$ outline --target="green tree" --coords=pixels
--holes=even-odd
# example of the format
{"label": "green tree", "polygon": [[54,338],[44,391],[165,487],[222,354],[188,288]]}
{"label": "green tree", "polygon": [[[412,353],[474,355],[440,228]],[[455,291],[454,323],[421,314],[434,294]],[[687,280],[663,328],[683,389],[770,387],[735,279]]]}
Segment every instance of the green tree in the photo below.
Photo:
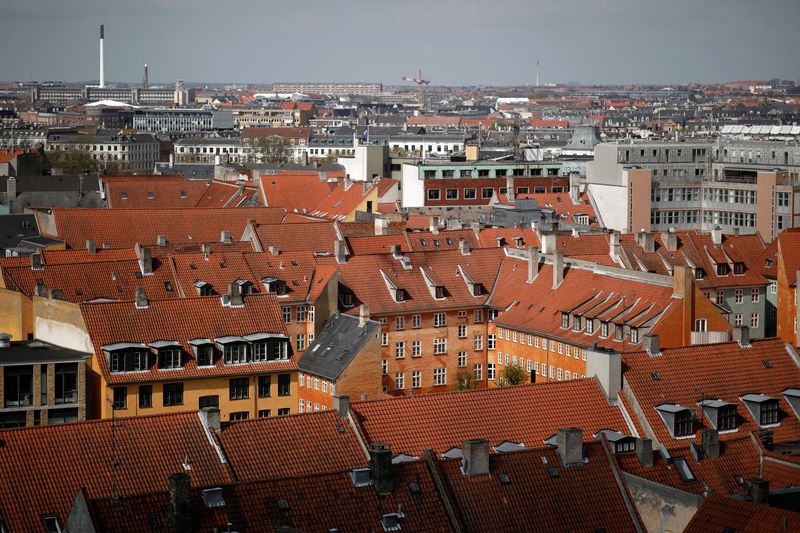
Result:
{"label": "green tree", "polygon": [[284,163],[288,161],[289,157],[289,150],[285,138],[274,135],[272,136],[259,138],[254,145],[254,150],[256,158],[263,162],[272,163]]}
{"label": "green tree", "polygon": [[63,174],[72,174],[97,173],[99,169],[98,161],[94,160],[88,150],[80,149],[69,149],[65,150],[54,150],[46,152],[47,157],[53,168],[60,168]]}
{"label": "green tree", "polygon": [[462,369],[458,371],[456,379],[455,390],[471,390],[475,388],[475,382],[473,373],[467,369]]}
{"label": "green tree", "polygon": [[505,367],[503,371],[502,380],[499,384],[501,386],[513,386],[529,382],[530,377],[529,373],[519,366],[514,365],[510,365]]}

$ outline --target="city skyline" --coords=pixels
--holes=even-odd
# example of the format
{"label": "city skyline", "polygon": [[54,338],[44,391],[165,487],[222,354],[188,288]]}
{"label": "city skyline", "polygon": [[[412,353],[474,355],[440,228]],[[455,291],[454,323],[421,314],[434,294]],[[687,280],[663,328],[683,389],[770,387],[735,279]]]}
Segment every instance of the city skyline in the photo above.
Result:
{"label": "city skyline", "polygon": [[[800,18],[800,4],[785,0],[771,0],[758,6],[739,0],[698,5],[682,0],[665,5],[627,0],[539,2],[535,5],[513,1],[500,2],[494,9],[448,1],[431,5],[412,1],[400,9],[353,0],[344,8],[316,2],[302,14],[279,3],[233,2],[232,16],[223,18],[212,9],[216,4],[195,2],[189,7],[173,3],[166,8],[149,1],[132,6],[114,2],[109,5],[91,0],[68,6],[50,2],[27,3],[11,0],[1,23],[0,44],[17,52],[0,57],[0,77],[7,81],[54,80],[73,82],[98,79],[98,26],[106,25],[106,79],[111,83],[141,83],[143,64],[149,64],[151,83],[171,83],[178,79],[208,83],[268,83],[282,81],[330,81],[361,80],[401,86],[400,76],[412,75],[420,67],[433,85],[533,85],[537,58],[541,64],[541,83],[564,83],[575,79],[586,85],[714,83],[745,79],[798,78],[798,61],[791,55],[792,24]],[[408,25],[386,23],[404,12],[409,18]],[[623,36],[620,42],[606,41],[612,36]]]}

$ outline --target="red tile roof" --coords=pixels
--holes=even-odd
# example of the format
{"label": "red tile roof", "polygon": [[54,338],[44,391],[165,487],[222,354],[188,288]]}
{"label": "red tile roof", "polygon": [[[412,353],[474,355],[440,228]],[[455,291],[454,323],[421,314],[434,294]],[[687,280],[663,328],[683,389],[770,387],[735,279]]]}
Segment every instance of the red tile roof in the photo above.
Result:
{"label": "red tile roof", "polygon": [[711,531],[729,531],[737,533],[764,533],[794,531],[800,530],[800,513],[725,497],[712,493],[706,499],[685,529],[683,533],[707,533]]}
{"label": "red tile roof", "polygon": [[307,251],[334,254],[335,241],[339,240],[339,234],[335,222],[308,222],[306,223],[282,224],[258,224],[255,228],[256,237],[260,245],[261,250],[266,251],[272,246],[276,246],[282,251]]}
{"label": "red tile roof", "polygon": [[[297,368],[295,357],[291,356],[288,360],[240,365],[224,365],[222,360],[217,360],[214,366],[198,367],[193,356],[188,340],[200,338],[214,339],[228,335],[239,336],[262,332],[286,335],[286,331],[276,297],[271,294],[244,295],[244,305],[240,307],[223,306],[219,297],[200,297],[166,300],[150,300],[147,308],[137,308],[132,301],[81,304],[81,310],[93,346],[100,371],[108,383],[121,383],[201,377],[236,374],[293,370]],[[179,370],[159,371],[154,364],[149,371],[110,373],[108,359],[102,350],[103,346],[121,342],[148,344],[157,340],[178,341],[183,346],[184,367]]]}
{"label": "red tile roof", "polygon": [[204,180],[187,180],[181,176],[158,175],[156,176],[102,176],[102,180],[106,194],[106,201],[109,208],[166,208],[195,207],[211,183]]}
{"label": "red tile roof", "polygon": [[778,237],[779,257],[782,262],[790,286],[795,286],[797,282],[797,271],[800,270],[800,228],[791,228],[783,231]]}
{"label": "red tile roof", "polygon": [[[94,240],[99,248],[105,243],[114,248],[132,247],[135,243],[148,244],[156,243],[158,235],[163,235],[170,241],[178,243],[193,242],[219,242],[221,231],[229,231],[234,240],[239,240],[248,222],[253,219],[259,224],[279,224],[284,216],[284,210],[279,208],[233,208],[229,209],[209,208],[177,209],[126,209],[122,210],[100,209],[73,209],[53,208],[52,212],[55,220],[55,235],[47,235],[62,238],[69,248],[85,248],[86,240]],[[44,225],[39,219],[39,227],[44,229]],[[41,218],[41,214],[37,212],[37,219]]]}
{"label": "red tile roof", "polygon": [[195,206],[206,208],[253,207],[257,202],[259,190],[256,186],[215,180],[210,183],[208,188],[199,198]]}
{"label": "red tile roof", "polygon": [[[661,356],[651,357],[645,351],[623,355],[624,379],[642,410],[657,441],[669,447],[686,445],[690,441],[700,439],[674,439],[655,408],[662,404],[678,404],[697,413],[701,412],[697,403],[703,399],[718,399],[735,404],[737,409],[738,431],[734,433],[722,432],[721,439],[731,439],[744,432],[759,430],[741,396],[750,393],[758,393],[777,398],[781,413],[779,417],[780,425],[772,428],[775,443],[800,440],[800,421],[783,396],[782,391],[800,384],[800,368],[794,356],[790,356],[785,343],[779,338],[752,340],[751,346],[743,347],[734,342],[661,349]],[[694,429],[697,436],[703,427],[711,427],[707,417],[695,416]],[[625,403],[630,406],[630,399],[625,397]]]}
{"label": "red tile roof", "polygon": [[336,182],[327,181],[329,177],[324,177],[319,173],[303,173],[293,174],[262,175],[260,179],[260,197],[265,204],[272,207],[282,207],[288,212],[310,213],[327,197],[336,186]]}
{"label": "red tile roof", "polygon": [[419,456],[428,447],[440,454],[454,447],[461,447],[462,440],[479,438],[488,439],[491,447],[508,440],[521,443],[529,447],[537,447],[554,435],[559,428],[576,427],[584,429],[584,440],[591,440],[593,433],[603,429],[612,429],[626,434],[630,432],[620,410],[610,406],[597,382],[592,379],[578,380],[482,390],[411,396],[389,400],[353,402],[351,410],[367,442],[385,442],[391,445],[393,452]]}
{"label": "red tile roof", "polygon": [[187,460],[192,468],[186,472],[195,486],[213,486],[233,481],[231,476],[212,445],[197,412],[164,416],[127,418],[123,421],[106,420],[8,430],[0,434],[0,515],[7,531],[43,531],[42,516],[55,513],[63,529],[77,491],[83,486],[93,497],[107,499],[114,495],[123,497],[168,490],[168,475],[184,471],[182,464]]}

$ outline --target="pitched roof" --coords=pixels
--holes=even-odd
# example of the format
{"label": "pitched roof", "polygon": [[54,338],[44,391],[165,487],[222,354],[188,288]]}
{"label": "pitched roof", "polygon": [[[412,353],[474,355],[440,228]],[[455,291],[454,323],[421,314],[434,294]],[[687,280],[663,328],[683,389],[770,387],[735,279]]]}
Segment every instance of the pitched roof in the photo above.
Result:
{"label": "pitched roof", "polygon": [[[262,332],[286,335],[286,331],[276,297],[271,294],[243,295],[244,303],[242,307],[222,306],[220,297],[197,297],[166,300],[150,300],[147,308],[137,308],[133,301],[89,303],[81,304],[81,310],[96,355],[99,369],[108,383],[122,383],[235,374],[295,370],[297,366],[293,355],[287,360],[237,365],[224,365],[222,360],[217,360],[213,366],[198,366],[193,356],[189,340],[201,338],[214,339],[226,336],[241,336]],[[154,364],[149,371],[137,372],[110,372],[108,360],[101,347],[121,342],[148,344],[157,340],[177,341],[183,348],[184,367],[179,370],[159,371]]]}
{"label": "pitched roof", "polygon": [[199,198],[195,207],[216,207],[220,208],[241,207],[252,207],[258,205],[258,187],[250,184],[246,184],[227,182],[214,180]]}
{"label": "pitched roof", "polygon": [[[612,429],[625,433],[630,433],[620,409],[609,406],[601,389],[594,378],[483,390],[411,396],[389,400],[354,402],[350,409],[367,442],[385,442],[391,445],[393,452],[419,456],[428,447],[440,454],[454,447],[460,447],[464,439],[485,438],[493,446],[506,441],[515,441],[529,447],[539,447],[560,428],[575,427],[584,429],[584,440],[590,440],[593,433],[601,429]],[[556,410],[551,407],[555,405],[560,407]]]}
{"label": "pitched roof", "polygon": [[359,326],[359,318],[338,313],[330,317],[309,346],[298,364],[299,370],[332,380],[336,380],[369,341],[380,329],[380,324],[375,321],[368,320],[364,326]]}
{"label": "pitched roof", "polygon": [[316,172],[312,173],[304,172],[300,173],[271,175],[262,175],[260,179],[260,196],[265,204],[272,207],[281,207],[290,212],[310,213],[325,199],[336,186],[336,182],[328,181],[327,176],[323,177],[321,173]]}
{"label": "pitched roof", "polygon": [[[734,342],[661,349],[661,356],[653,357],[644,352],[623,354],[624,379],[642,411],[656,439],[668,447],[686,445],[687,439],[674,439],[655,408],[663,404],[677,404],[697,414],[694,421],[694,438],[689,440],[697,440],[700,429],[712,427],[706,415],[700,418],[701,408],[697,403],[704,399],[718,399],[734,404],[737,410],[738,433],[722,433],[721,439],[733,438],[743,432],[759,430],[741,397],[749,393],[758,393],[776,398],[781,412],[778,427],[772,427],[775,442],[782,442],[800,440],[800,420],[782,394],[783,390],[800,385],[800,369],[796,354],[790,355],[787,345],[779,338],[752,340],[745,348]],[[624,402],[629,406],[630,399],[626,397]]]}
{"label": "pitched roof", "polygon": [[282,251],[306,251],[333,254],[335,243],[340,237],[334,222],[308,222],[304,223],[284,224],[256,224],[255,233],[262,250],[267,251],[269,247],[276,246]]}
{"label": "pitched roof", "polygon": [[792,531],[800,530],[800,513],[725,497],[712,493],[705,500],[684,530],[684,533],[706,533],[710,531],[727,531],[739,533],[764,533]]}
{"label": "pitched roof", "polygon": [[166,208],[195,207],[198,201],[208,189],[210,182],[201,180],[187,180],[181,176],[163,175],[155,176],[102,176],[105,190],[107,206],[111,208]]}
{"label": "pitched roof", "polygon": [[[158,235],[164,235],[167,240],[179,243],[190,242],[219,242],[221,231],[229,231],[234,240],[238,240],[250,220],[254,220],[259,224],[279,224],[285,215],[282,208],[203,208],[181,209],[71,209],[53,208],[52,213],[55,220],[55,234],[47,235],[61,237],[69,248],[85,248],[86,240],[94,240],[99,248],[105,243],[114,248],[132,247],[135,243],[148,244],[156,243]],[[40,228],[45,227],[39,219]],[[42,215],[37,212],[37,220]]]}
{"label": "pitched roof", "polygon": [[800,228],[791,228],[783,231],[778,237],[779,257],[782,262],[790,286],[795,286],[797,282],[797,271],[800,270]]}
{"label": "pitched roof", "polygon": [[194,485],[211,486],[233,481],[229,471],[210,442],[209,437],[196,412],[163,416],[127,418],[123,421],[108,420],[25,428],[3,431],[0,452],[0,515],[8,531],[39,531],[43,529],[42,516],[55,514],[63,528],[78,489],[84,487],[96,498],[109,498],[114,495],[123,497],[168,490],[168,475],[184,471],[182,465],[187,459],[192,468],[186,472]]}

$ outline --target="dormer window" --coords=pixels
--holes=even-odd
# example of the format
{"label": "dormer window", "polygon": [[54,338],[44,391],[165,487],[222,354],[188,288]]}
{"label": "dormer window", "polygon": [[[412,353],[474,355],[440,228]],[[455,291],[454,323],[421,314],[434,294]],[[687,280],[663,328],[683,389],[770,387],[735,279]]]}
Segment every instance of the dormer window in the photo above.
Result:
{"label": "dormer window", "polygon": [[700,280],[704,279],[706,274],[705,270],[699,267],[694,269],[695,279]]}
{"label": "dormer window", "polygon": [[244,337],[230,336],[216,338],[216,343],[220,346],[223,353],[223,359],[225,364],[239,364],[248,362],[247,340]]}
{"label": "dormer window", "polygon": [[713,427],[718,431],[734,431],[737,427],[737,414],[736,405],[731,403],[718,400],[704,400],[697,403],[702,407],[705,415]]}
{"label": "dormer window", "polygon": [[148,349],[144,344],[130,343],[119,343],[112,345],[104,346],[102,349],[108,353],[110,370],[112,372],[120,372],[143,371],[149,369],[149,364]]}
{"label": "dormer window", "polygon": [[400,288],[396,288],[389,291],[392,293],[393,299],[397,302],[402,302],[406,300],[406,294],[404,289]]}
{"label": "dormer window", "polygon": [[193,285],[199,296],[209,296],[213,295],[213,289],[212,285],[202,280],[197,280]]}
{"label": "dormer window", "polygon": [[254,288],[252,282],[247,280],[237,279],[236,282],[240,288],[240,293],[245,295],[254,293]]}
{"label": "dormer window", "polygon": [[630,331],[630,342],[634,344],[638,343],[639,341],[639,333],[637,328],[631,328]]}
{"label": "dormer window", "polygon": [[435,298],[438,299],[443,299],[444,297],[444,288],[441,286],[436,286],[435,289]]}
{"label": "dormer window", "polygon": [[777,398],[772,397],[761,394],[745,394],[741,399],[750,412],[751,415],[758,425],[762,427],[767,426],[779,424],[779,410]]}
{"label": "dormer window", "polygon": [[199,367],[204,366],[212,366],[215,364],[214,357],[214,347],[213,342],[209,339],[194,339],[189,341],[189,343],[192,347],[197,366]]}
{"label": "dormer window", "polygon": [[588,319],[587,317],[586,322],[586,333],[590,335],[594,333],[594,320],[592,319]]}
{"label": "dormer window", "polygon": [[251,354],[250,360],[254,362],[262,362],[288,359],[288,341],[283,335],[279,335],[268,333],[256,333],[244,337],[245,340],[252,342],[250,350]]}
{"label": "dormer window", "polygon": [[622,325],[615,325],[615,340],[618,341],[622,341],[624,337],[624,329]]}
{"label": "dormer window", "polygon": [[582,329],[582,322],[581,317],[576,315],[573,319],[573,331],[580,332]]}
{"label": "dormer window", "polygon": [[743,275],[745,272],[745,267],[744,263],[738,262],[734,264],[734,275]]}
{"label": "dormer window", "polygon": [[266,292],[275,294],[280,296],[286,294],[286,285],[285,281],[270,277],[266,277],[261,280],[265,288]]}
{"label": "dormer window", "polygon": [[664,422],[673,438],[688,437],[694,435],[693,426],[693,415],[691,410],[683,406],[676,404],[660,404],[656,409]]}
{"label": "dormer window", "polygon": [[605,338],[609,336],[609,324],[606,322],[601,322],[601,336]]}
{"label": "dormer window", "polygon": [[565,329],[569,327],[569,313],[562,312],[561,317],[561,327]]}
{"label": "dormer window", "polygon": [[156,353],[158,369],[167,369],[182,368],[182,352],[181,345],[175,341],[155,341],[149,345]]}
{"label": "dormer window", "polygon": [[721,264],[717,264],[716,268],[718,277],[719,276],[726,276],[728,275],[730,271],[729,266],[727,263],[719,263]]}

